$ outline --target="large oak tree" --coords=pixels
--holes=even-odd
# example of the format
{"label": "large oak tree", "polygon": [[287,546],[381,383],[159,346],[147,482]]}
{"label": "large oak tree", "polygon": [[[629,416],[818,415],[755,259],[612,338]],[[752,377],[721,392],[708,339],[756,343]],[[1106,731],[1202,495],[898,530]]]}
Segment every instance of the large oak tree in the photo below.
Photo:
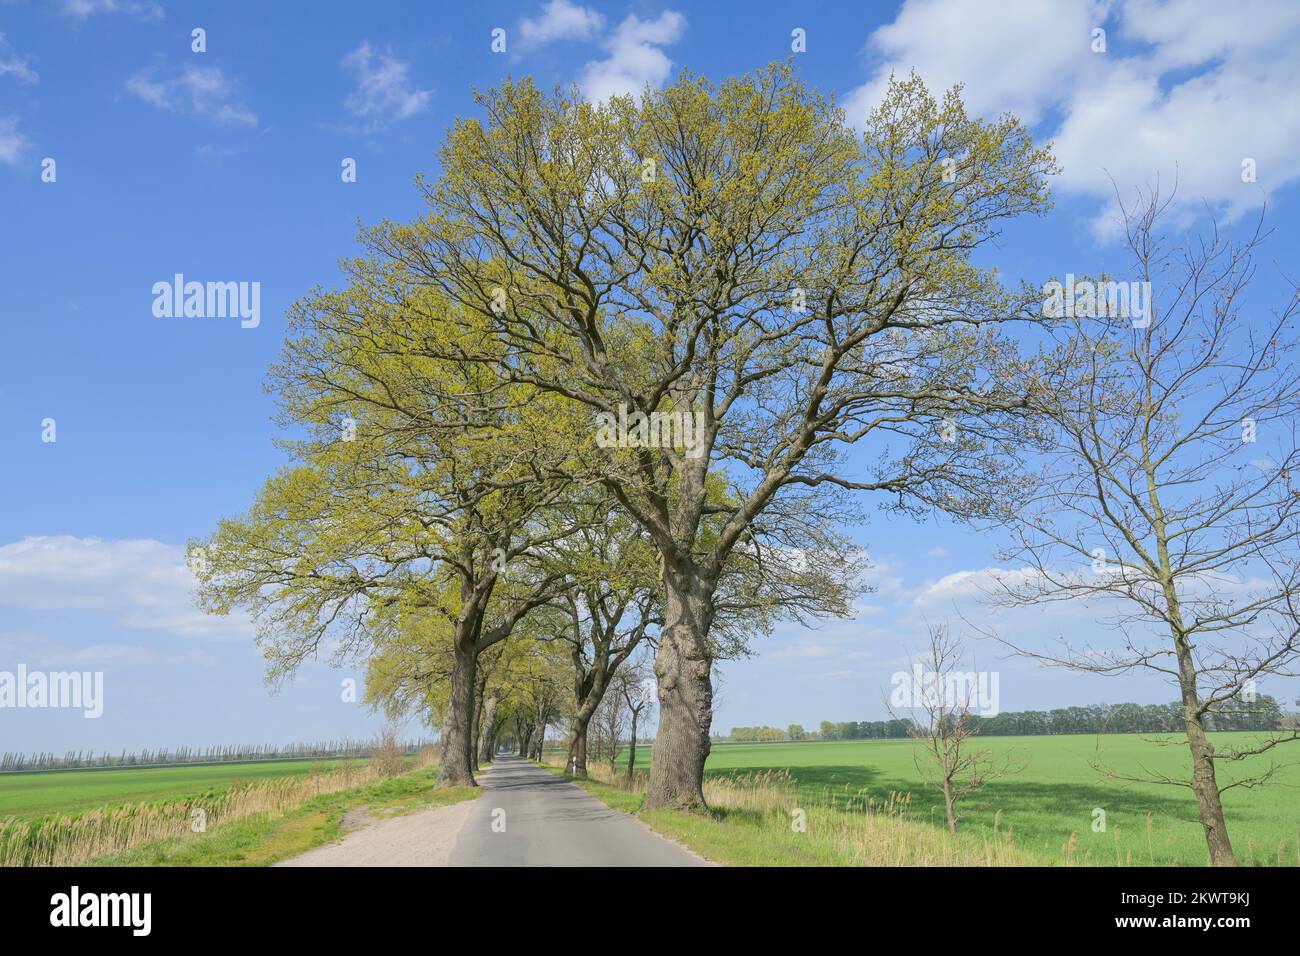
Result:
{"label": "large oak tree", "polygon": [[[1013,217],[1044,210],[1053,160],[1011,116],[990,124],[967,116],[957,89],[937,102],[915,77],[893,85],[863,131],[854,131],[834,104],[804,85],[787,66],[775,66],[717,85],[686,74],[664,90],[592,104],[565,90],[546,95],[529,82],[509,83],[480,97],[484,117],[461,120],[447,138],[438,179],[422,184],[428,215],[408,225],[384,225],[367,238],[375,261],[397,264],[455,304],[446,319],[460,326],[440,358],[494,367],[504,378],[583,409],[590,426],[659,413],[691,416],[693,431],[655,442],[635,434],[575,478],[600,482],[647,534],[659,556],[664,620],[656,659],[660,717],[647,800],[649,806],[703,805],[702,772],[709,749],[717,592],[730,554],[766,530],[793,550],[847,514],[843,492],[879,492],[900,509],[979,515],[998,504],[1006,416],[1022,404],[1021,368],[999,327],[1038,305],[974,264],[971,255]],[[857,442],[868,446],[852,465],[845,451]],[[727,495],[709,493],[714,478],[727,482]]]}

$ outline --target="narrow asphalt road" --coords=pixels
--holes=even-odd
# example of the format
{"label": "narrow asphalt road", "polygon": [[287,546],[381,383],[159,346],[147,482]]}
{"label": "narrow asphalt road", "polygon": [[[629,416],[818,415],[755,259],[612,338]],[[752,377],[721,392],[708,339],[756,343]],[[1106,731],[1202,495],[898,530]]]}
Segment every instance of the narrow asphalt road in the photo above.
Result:
{"label": "narrow asphalt road", "polygon": [[499,755],[491,768],[477,778],[484,792],[473,801],[447,862],[452,866],[705,866],[707,862],[657,834],[627,814],[610,809],[577,786],[515,756]]}

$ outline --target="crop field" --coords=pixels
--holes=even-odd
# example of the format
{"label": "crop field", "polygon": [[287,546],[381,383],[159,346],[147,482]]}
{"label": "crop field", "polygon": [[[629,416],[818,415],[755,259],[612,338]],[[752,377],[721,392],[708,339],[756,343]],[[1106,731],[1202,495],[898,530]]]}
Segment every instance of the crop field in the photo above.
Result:
{"label": "crop field", "polygon": [[365,762],[361,760],[272,760],[268,761],[150,768],[114,768],[94,770],[74,770],[0,775],[0,820],[10,817],[27,820],[57,814],[71,814],[103,807],[114,807],[129,803],[182,799],[225,790],[232,786],[279,778],[318,773]]}
{"label": "crop field", "polygon": [[[973,836],[1010,832],[1015,845],[1045,864],[1205,865],[1207,855],[1192,793],[1185,788],[1153,783],[1132,783],[1106,775],[1109,768],[1119,775],[1159,775],[1186,780],[1190,768],[1186,749],[1177,736],[1140,735],[1060,736],[982,738],[979,745],[1000,754],[1009,753],[1022,770],[991,783],[966,803],[961,827]],[[799,798],[811,806],[830,805],[852,809],[889,804],[892,794],[911,794],[904,813],[912,819],[943,827],[942,804],[935,791],[925,786],[914,762],[912,742],[904,739],[760,744],[715,744],[708,760],[706,777],[742,779],[783,770],[796,781]],[[1243,864],[1300,866],[1300,745],[1279,746],[1273,759],[1279,766],[1271,783],[1259,789],[1230,789],[1223,795],[1230,835]],[[1217,747],[1240,744],[1256,735],[1224,733],[1212,736]],[[649,768],[651,750],[638,746],[637,769]],[[1105,831],[1094,831],[1097,809],[1105,812]],[[1220,763],[1220,784],[1236,769]],[[1253,773],[1269,766],[1257,759],[1245,769]]]}
{"label": "crop field", "polygon": [[[1090,735],[984,738],[979,745],[1012,758],[1020,770],[991,784],[963,804],[962,834],[979,840],[996,832],[1034,860],[1046,864],[1204,865],[1207,853],[1190,790],[1153,783],[1133,783],[1111,776],[1160,774],[1178,780],[1188,776],[1188,757],[1177,736]],[[771,777],[778,774],[793,803],[859,812],[888,806],[905,819],[942,831],[942,806],[936,791],[924,785],[913,759],[913,744],[905,739],[757,744],[715,743],[707,765],[707,777],[762,789]],[[0,816],[29,820],[133,803],[181,800],[219,793],[235,786],[355,766],[362,761],[287,760],[195,766],[67,771],[0,776]],[[1259,789],[1229,789],[1224,796],[1231,836],[1243,864],[1300,866],[1300,744],[1276,750],[1278,769],[1271,784]],[[1252,740],[1252,734],[1218,734],[1214,741],[1220,748]],[[641,743],[637,756],[638,772],[649,769],[651,748]],[[1093,828],[1100,811],[1104,811],[1105,830]],[[1244,768],[1253,774],[1267,764]]]}

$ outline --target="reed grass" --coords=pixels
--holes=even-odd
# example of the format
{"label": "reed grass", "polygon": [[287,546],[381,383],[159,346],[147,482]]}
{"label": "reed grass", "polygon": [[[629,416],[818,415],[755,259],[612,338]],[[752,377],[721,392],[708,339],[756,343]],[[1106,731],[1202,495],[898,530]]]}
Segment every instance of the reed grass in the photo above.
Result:
{"label": "reed grass", "polygon": [[[324,772],[271,779],[177,800],[138,803],[28,821],[11,818],[0,820],[0,866],[76,866],[105,855],[133,849],[158,840],[180,837],[258,814],[273,817],[284,813],[315,797],[351,789],[391,776],[391,767],[371,761]],[[424,747],[413,757],[411,769],[418,769],[436,762],[435,748]]]}

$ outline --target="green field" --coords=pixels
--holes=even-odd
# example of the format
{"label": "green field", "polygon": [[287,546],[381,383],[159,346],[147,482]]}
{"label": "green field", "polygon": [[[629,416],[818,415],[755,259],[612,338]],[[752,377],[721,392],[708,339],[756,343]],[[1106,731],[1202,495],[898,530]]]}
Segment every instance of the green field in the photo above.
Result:
{"label": "green field", "polygon": [[[1149,771],[1184,780],[1189,772],[1185,747],[1177,736],[1109,735],[986,738],[979,744],[999,753],[1011,752],[1024,769],[992,784],[964,805],[963,834],[978,838],[1010,830],[1014,844],[1041,863],[1203,865],[1207,856],[1192,794],[1184,788],[1109,779],[1103,768],[1134,775]],[[714,745],[707,767],[708,777],[742,777],[783,770],[796,780],[799,801],[810,807],[829,806],[858,810],[868,802],[886,803],[893,794],[911,794],[905,816],[919,825],[942,829],[942,808],[936,792],[924,786],[915,765],[910,740]],[[131,803],[186,799],[221,791],[233,785],[336,768],[345,761],[270,761],[198,766],[56,772],[0,776],[0,817],[34,818]],[[1300,743],[1274,751],[1280,767],[1271,783],[1259,790],[1231,789],[1223,795],[1232,841],[1242,864],[1300,866]],[[1220,783],[1267,766],[1257,760],[1253,767],[1220,767]],[[1219,734],[1213,738],[1220,747],[1249,741],[1251,734]],[[640,746],[637,757],[638,771],[649,768],[651,748]],[[1106,832],[1093,831],[1094,809],[1106,811]]]}
{"label": "green field", "polygon": [[349,762],[344,760],[279,760],[273,761],[166,767],[59,771],[0,775],[0,820],[9,817],[29,819],[55,814],[69,814],[102,807],[194,797],[226,789],[233,785],[335,769]]}
{"label": "green field", "polygon": [[[1012,831],[1014,843],[1050,864],[1065,861],[1072,834],[1078,842],[1072,857],[1089,862],[1143,865],[1204,865],[1207,855],[1192,793],[1185,788],[1156,784],[1135,784],[1109,778],[1090,764],[1097,763],[1121,774],[1140,775],[1144,770],[1186,780],[1190,765],[1185,745],[1178,736],[1134,735],[985,738],[979,744],[998,753],[1012,752],[1024,769],[994,783],[968,801],[962,826],[971,834],[990,833],[1000,811],[999,828]],[[942,805],[935,792],[924,786],[914,763],[910,740],[856,741],[761,744],[715,744],[707,764],[707,776],[737,776],[771,770],[787,770],[797,779],[800,796],[811,804],[860,805],[865,798],[884,803],[893,791],[913,794],[908,816],[941,827]],[[1255,791],[1236,787],[1223,795],[1233,845],[1242,864],[1272,865],[1283,864],[1300,866],[1300,742],[1277,748],[1273,761],[1281,765],[1271,783]],[[1212,736],[1217,746],[1240,744],[1256,735],[1225,733]],[[1219,765],[1220,784],[1242,776],[1243,767]],[[1106,812],[1106,833],[1092,831],[1094,809]],[[650,751],[638,747],[637,768],[649,767]],[[1251,774],[1267,768],[1267,757],[1243,768]]]}

